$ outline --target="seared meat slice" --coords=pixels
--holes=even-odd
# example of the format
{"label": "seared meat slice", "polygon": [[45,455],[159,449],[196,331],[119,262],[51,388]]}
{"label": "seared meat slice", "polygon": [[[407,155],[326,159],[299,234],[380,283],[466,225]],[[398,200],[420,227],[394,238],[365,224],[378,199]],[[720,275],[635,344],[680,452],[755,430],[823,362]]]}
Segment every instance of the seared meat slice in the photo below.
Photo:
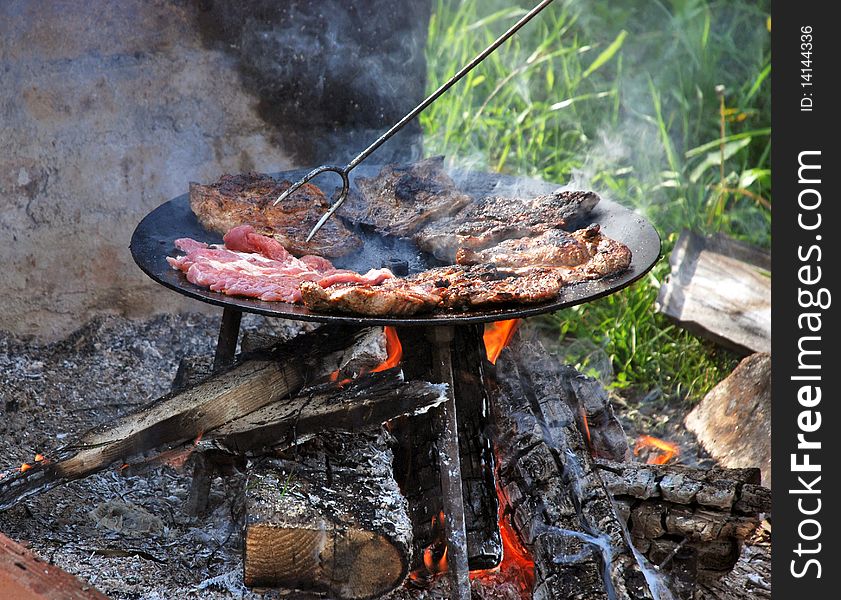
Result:
{"label": "seared meat slice", "polygon": [[425,224],[433,221],[445,219],[457,212],[471,201],[471,197],[458,190],[452,180],[443,169],[443,157],[438,156],[407,165],[386,165],[377,176],[370,178],[356,178],[355,185],[357,189],[353,190],[337,214],[353,223],[366,224],[382,234],[407,238]]}
{"label": "seared meat slice", "polygon": [[253,173],[224,175],[213,185],[190,184],[190,205],[202,226],[209,230],[223,234],[238,225],[251,225],[261,234],[273,237],[294,255],[314,254],[330,258],[347,255],[361,247],[362,241],[337,219],[330,219],[310,243],[305,241],[310,230],[330,205],[320,188],[307,183],[278,206],[271,205],[279,195],[291,185],[289,181],[278,182],[267,174]]}
{"label": "seared meat slice", "polygon": [[503,267],[550,266],[573,266],[581,264],[590,258],[589,248],[580,233],[591,231],[587,229],[572,233],[557,229],[552,229],[536,236],[505,240],[484,250],[475,250],[468,248],[459,248],[456,254],[456,263],[465,265],[491,263]]}
{"label": "seared meat slice", "polygon": [[369,316],[407,316],[422,312],[428,312],[440,305],[440,297],[431,286],[414,285],[404,279],[392,278],[378,285],[347,283],[336,284],[325,288],[314,282],[301,283],[300,290],[304,304],[312,310],[324,312],[341,312]]}
{"label": "seared meat slice", "polygon": [[377,285],[346,283],[326,287],[313,282],[302,282],[300,289],[304,304],[310,309],[329,312],[345,312],[369,316],[405,316],[441,308],[459,310],[468,310],[506,304],[532,304],[551,300],[557,296],[563,283],[562,274],[556,269],[535,269],[519,271],[498,269],[492,265],[480,265],[470,266],[452,265],[428,270],[408,277],[388,279]]}
{"label": "seared meat slice", "polygon": [[552,229],[569,228],[592,211],[599,201],[598,195],[588,191],[559,190],[552,193],[529,198],[484,197],[466,207],[450,220],[438,220],[424,227],[414,235],[414,240],[420,248],[445,261],[452,261],[460,247],[476,250],[487,248],[504,240],[534,236]]}
{"label": "seared meat slice", "polygon": [[550,230],[538,236],[505,241],[485,250],[477,251],[464,248],[457,250],[457,260],[459,264],[493,263],[499,267],[512,268],[525,271],[535,267],[558,268],[562,274],[565,282],[569,283],[600,278],[618,273],[628,268],[631,258],[631,253],[627,246],[603,235],[598,224],[594,224],[574,232],[564,232],[560,230]]}
{"label": "seared meat slice", "polygon": [[531,269],[518,272],[496,268],[494,265],[478,265],[470,266],[453,265],[433,269],[411,276],[407,280],[416,284],[420,283],[433,285],[441,297],[441,306],[457,310],[467,310],[505,304],[533,304],[552,300],[557,296],[564,282],[560,273],[553,269]]}

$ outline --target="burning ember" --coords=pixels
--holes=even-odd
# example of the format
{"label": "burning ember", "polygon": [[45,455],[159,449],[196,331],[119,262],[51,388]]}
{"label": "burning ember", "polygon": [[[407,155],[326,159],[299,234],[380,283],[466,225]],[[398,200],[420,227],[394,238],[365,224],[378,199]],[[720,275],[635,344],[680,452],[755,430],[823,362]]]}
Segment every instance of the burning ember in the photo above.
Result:
{"label": "burning ember", "polygon": [[523,597],[530,597],[535,581],[535,566],[530,552],[525,548],[513,527],[508,516],[504,514],[505,501],[498,488],[497,493],[499,500],[499,514],[498,519],[503,549],[501,564],[494,569],[478,570],[470,572],[471,579],[493,579],[500,577],[517,585]]}
{"label": "burning ember", "polygon": [[584,430],[585,437],[588,447],[591,447],[591,437],[588,419],[584,407],[580,407],[579,411]]}
{"label": "burning ember", "polygon": [[520,320],[518,319],[508,320],[485,324],[483,337],[486,350],[487,359],[494,365],[502,350],[507,346],[518,327]]}
{"label": "burning ember", "polygon": [[387,357],[385,361],[372,369],[372,372],[380,372],[394,367],[398,365],[402,358],[402,345],[400,341],[395,328],[390,326],[385,326],[384,331],[386,339],[386,347]]}
{"label": "burning ember", "polygon": [[633,450],[635,456],[639,456],[644,450],[648,450],[647,464],[665,464],[680,453],[677,445],[655,437],[647,435],[642,435],[638,437]]}
{"label": "burning ember", "polygon": [[[395,328],[390,326],[386,326],[383,328],[386,340],[386,352],[387,356],[385,360],[371,369],[370,372],[380,372],[397,366],[400,362],[402,358],[402,345],[400,341]],[[334,382],[341,387],[351,382],[350,378],[340,379],[341,373],[339,369],[329,375],[329,381]],[[370,371],[364,370],[357,375],[363,375]]]}
{"label": "burning ember", "polygon": [[[447,572],[448,568],[447,557],[447,551],[443,535],[432,544],[424,549],[423,558],[424,565],[429,573],[433,575],[441,573]],[[433,517],[432,522],[433,528],[439,532],[443,532],[445,516],[442,510],[437,517]],[[439,549],[443,546],[443,552]]]}
{"label": "burning ember", "polygon": [[[45,464],[49,461],[40,453],[36,453],[34,459],[34,463],[41,463]],[[21,473],[25,472],[33,468],[34,465],[27,463],[23,463],[19,469]]]}

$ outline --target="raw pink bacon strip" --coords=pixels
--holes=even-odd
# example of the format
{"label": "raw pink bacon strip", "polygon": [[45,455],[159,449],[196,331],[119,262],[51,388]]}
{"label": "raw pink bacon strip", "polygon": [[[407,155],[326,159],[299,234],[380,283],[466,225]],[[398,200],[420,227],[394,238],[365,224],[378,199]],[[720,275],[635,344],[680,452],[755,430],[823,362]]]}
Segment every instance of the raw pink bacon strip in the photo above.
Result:
{"label": "raw pink bacon strip", "polygon": [[351,283],[373,285],[378,285],[387,279],[395,277],[389,269],[371,269],[366,274],[362,275],[352,271],[347,271],[337,270],[333,273],[326,276],[318,281],[319,285],[324,288],[341,283]]}
{"label": "raw pink bacon strip", "polygon": [[187,254],[176,257],[167,257],[168,263],[175,269],[184,272],[188,280],[195,285],[228,295],[251,297],[267,301],[281,301],[294,303],[301,301],[300,284],[305,281],[317,282],[324,287],[339,282],[357,282],[375,284],[394,276],[387,269],[373,270],[363,275],[347,270],[338,270],[326,259],[316,256],[293,257],[274,239],[256,233],[251,226],[244,225],[231,229],[224,237],[224,245],[210,245],[188,238],[182,238],[175,241],[176,247]]}

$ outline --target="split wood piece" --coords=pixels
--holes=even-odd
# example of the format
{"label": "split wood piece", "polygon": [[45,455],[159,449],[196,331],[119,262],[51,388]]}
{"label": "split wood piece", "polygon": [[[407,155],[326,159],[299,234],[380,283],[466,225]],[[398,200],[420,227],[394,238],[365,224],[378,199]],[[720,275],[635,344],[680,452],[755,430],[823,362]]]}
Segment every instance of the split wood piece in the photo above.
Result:
{"label": "split wood piece", "polygon": [[190,388],[168,394],[140,410],[93,429],[82,436],[77,442],[52,452],[53,460],[40,462],[24,473],[15,472],[0,479],[0,510],[8,508],[25,498],[47,490],[61,483],[88,476],[118,462],[129,462],[131,458],[164,447],[172,447],[194,441],[198,436],[299,390],[307,383],[324,381],[347,354],[346,350],[360,339],[367,343],[371,342],[365,335],[346,327],[337,326],[322,328],[312,333],[298,337],[267,352],[243,356],[231,367],[213,375]]}
{"label": "split wood piece", "polygon": [[755,466],[761,468],[763,485],[771,488],[771,354],[757,353],[743,359],[734,371],[707,394],[704,398],[687,416],[684,422],[687,428],[695,434],[703,447],[721,464],[728,467],[738,467]]}
{"label": "split wood piece", "polygon": [[490,569],[498,566],[502,558],[502,545],[498,521],[498,503],[494,473],[495,461],[489,434],[490,424],[489,419],[490,401],[484,379],[486,357],[483,339],[483,325],[467,325],[455,328],[452,355],[454,390],[458,415],[458,433],[469,565],[471,569]]}
{"label": "split wood piece", "polygon": [[0,597],[18,600],[107,600],[107,597],[90,585],[55,566],[47,563],[36,556],[29,550],[0,533]]}
{"label": "split wood piece", "polygon": [[771,351],[771,261],[768,253],[720,234],[706,238],[685,230],[680,234],[670,257],[671,273],[668,280],[661,286],[656,303],[657,309],[687,329],[743,354]]}
{"label": "split wood piece", "polygon": [[405,382],[399,367],[381,372],[367,374],[342,387],[331,384],[306,389],[303,394],[290,398],[283,398],[209,432],[202,440],[225,448],[236,454],[258,455],[270,452],[274,448],[292,445],[326,429],[355,432],[377,427],[396,417],[423,413],[446,402],[448,397],[445,385],[417,381]]}
{"label": "split wood piece", "polygon": [[282,459],[264,459],[250,468],[245,493],[247,517],[244,538],[244,583],[250,587],[278,587],[327,593],[331,598],[356,599],[380,597],[400,585],[408,573],[411,556],[411,527],[405,501],[392,475],[392,455],[385,432],[354,434],[334,432],[317,438],[284,454]]}
{"label": "split wood piece", "polygon": [[[467,333],[464,327],[456,327],[453,345],[454,385],[458,412],[465,416],[458,419],[463,499],[467,537],[468,562],[470,569],[488,568],[488,564],[499,560],[495,552],[500,540],[495,508],[491,514],[478,514],[478,507],[496,505],[496,494],[493,483],[486,478],[494,476],[479,468],[482,458],[475,455],[485,444],[478,436],[486,434],[488,414],[478,415],[483,410],[473,404],[479,398],[475,390],[467,389],[475,383],[475,374],[483,369],[481,361],[474,364],[474,359],[481,359],[473,352],[462,352],[467,346],[472,345],[471,338],[482,331]],[[422,575],[424,551],[434,546],[438,548],[442,538],[440,518],[443,508],[438,460],[437,429],[431,413],[415,417],[396,419],[390,426],[398,444],[395,450],[395,475],[408,501],[414,534],[413,573]],[[402,367],[408,379],[432,379],[432,348],[423,328],[408,327],[397,329],[403,348]],[[436,554],[432,558],[435,563],[441,556]]]}
{"label": "split wood piece", "polygon": [[540,344],[525,343],[518,333],[497,361],[495,378],[497,386],[493,407],[497,433],[496,444],[502,493],[512,525],[532,554],[535,564],[535,585],[533,597],[540,599],[646,599],[654,597],[626,539],[625,526],[617,514],[596,470],[583,437],[576,424],[576,415],[557,393],[562,387],[557,363]]}

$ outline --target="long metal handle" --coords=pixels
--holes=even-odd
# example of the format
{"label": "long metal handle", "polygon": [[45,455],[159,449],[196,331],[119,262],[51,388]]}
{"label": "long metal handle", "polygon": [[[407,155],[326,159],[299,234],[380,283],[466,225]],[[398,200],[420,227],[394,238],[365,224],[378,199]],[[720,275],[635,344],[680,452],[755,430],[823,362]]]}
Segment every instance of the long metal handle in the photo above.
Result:
{"label": "long metal handle", "polygon": [[343,168],[335,166],[324,166],[316,168],[300,180],[296,182],[275,200],[274,205],[282,201],[314,177],[326,171],[332,171],[338,173],[342,178],[343,187],[338,199],[320,219],[311,231],[306,239],[308,243],[315,234],[336,211],[347,197],[349,190],[348,174],[353,169],[438,98],[482,61],[548,5],[554,0],[543,0],[532,9],[505,32],[412,110],[396,123],[387,131],[360,153]]}

